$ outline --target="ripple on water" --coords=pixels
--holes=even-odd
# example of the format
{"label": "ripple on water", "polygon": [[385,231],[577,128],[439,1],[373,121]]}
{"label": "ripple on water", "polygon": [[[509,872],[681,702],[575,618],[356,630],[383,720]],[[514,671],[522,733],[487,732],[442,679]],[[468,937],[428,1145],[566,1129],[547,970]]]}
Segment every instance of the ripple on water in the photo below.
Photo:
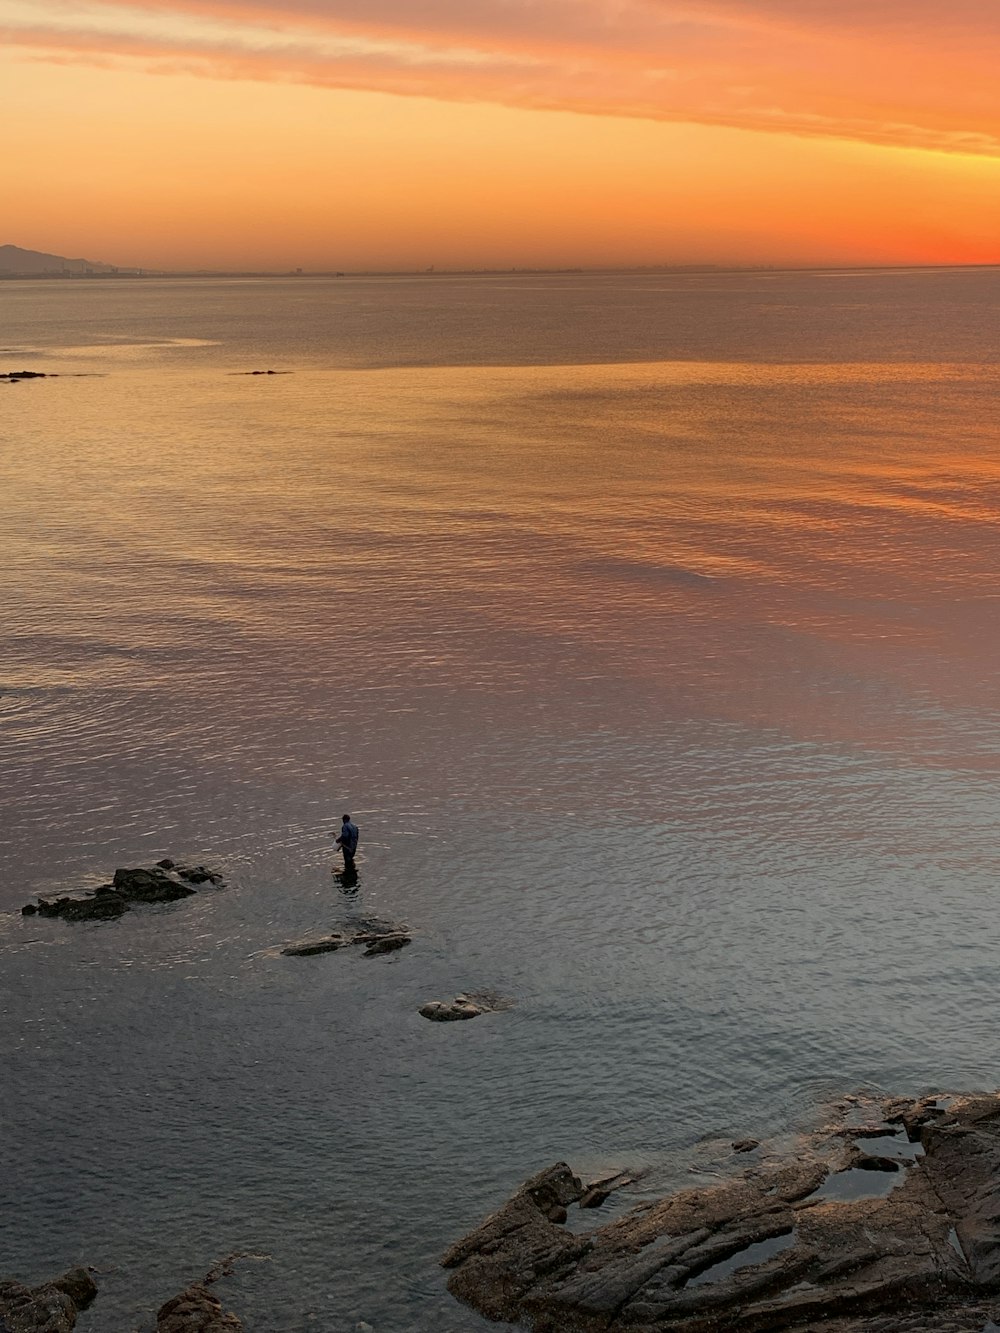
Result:
{"label": "ripple on water", "polygon": [[[725,296],[678,277],[680,295],[606,274],[535,292],[473,278],[430,284],[311,285],[266,285],[124,285],[103,289],[101,329],[81,285],[49,284],[12,320],[8,340],[70,370],[113,356],[107,377],[57,380],[11,396],[1,471],[7,649],[0,679],[0,740],[4,748],[0,941],[11,1003],[2,1033],[11,1189],[21,1205],[6,1264],[32,1280],[81,1260],[111,1270],[81,1330],[132,1327],[226,1251],[270,1254],[231,1280],[249,1325],[288,1332],[333,1321],[463,1333],[481,1324],[446,1297],[436,1255],[550,1161],[650,1167],[650,1180],[682,1182],[698,1140],[787,1134],[849,1087],[898,1092],[994,1085],[997,964],[995,625],[996,377],[973,363],[994,279],[978,274],[975,320],[957,274],[941,319],[920,278],[858,276],[860,314],[839,342],[816,277],[773,275],[794,314],[761,320],[754,275],[734,276]],[[34,893],[85,887],[167,854],[224,866],[228,890],[81,929],[17,915]],[[275,946],[368,914],[410,922],[415,943],[393,960],[278,958]],[[514,1009],[461,1025],[427,1025],[416,1011],[428,999],[487,988],[516,998]],[[358,894],[346,898],[332,880],[329,830],[346,808],[363,830]],[[265,363],[297,371],[264,383],[222,373]]]}

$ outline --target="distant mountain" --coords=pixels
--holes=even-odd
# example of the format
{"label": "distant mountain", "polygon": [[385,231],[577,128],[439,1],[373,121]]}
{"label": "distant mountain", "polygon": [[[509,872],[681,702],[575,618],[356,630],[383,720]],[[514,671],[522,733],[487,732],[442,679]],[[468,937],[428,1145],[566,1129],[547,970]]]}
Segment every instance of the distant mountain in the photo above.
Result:
{"label": "distant mountain", "polygon": [[0,245],[0,276],[21,275],[33,275],[66,273],[81,274],[90,272],[99,273],[115,272],[114,266],[83,259],[71,259],[60,256],[24,249],[14,245]]}

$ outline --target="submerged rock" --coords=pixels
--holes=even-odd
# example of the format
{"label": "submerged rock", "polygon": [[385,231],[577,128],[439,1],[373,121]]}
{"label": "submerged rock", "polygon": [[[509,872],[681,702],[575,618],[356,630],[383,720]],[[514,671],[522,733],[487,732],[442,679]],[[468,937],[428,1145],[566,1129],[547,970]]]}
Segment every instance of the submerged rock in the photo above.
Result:
{"label": "submerged rock", "polygon": [[158,1311],[156,1329],[158,1333],[240,1333],[244,1326],[241,1320],[234,1314],[224,1310],[221,1303],[203,1283],[195,1283],[167,1302]]}
{"label": "submerged rock", "polygon": [[[815,1138],[796,1161],[754,1168],[712,1188],[681,1191],[652,1204],[645,1203],[588,1234],[571,1233],[552,1220],[567,1203],[585,1198],[583,1185],[563,1162],[532,1178],[500,1209],[444,1256],[451,1293],[490,1319],[519,1322],[539,1333],[702,1333],[768,1331],[843,1333],[978,1333],[1000,1313],[1000,1096],[957,1101],[948,1111],[926,1102],[918,1125],[917,1103],[886,1109],[897,1123],[919,1132],[923,1153],[881,1164],[881,1158],[859,1162],[853,1142],[830,1132]],[[881,1134],[894,1134],[883,1113]],[[829,1191],[831,1181],[851,1187]]]}
{"label": "submerged rock", "polygon": [[423,1017],[436,1022],[458,1021],[470,1019],[489,1013],[512,1007],[513,1001],[489,992],[483,992],[472,995],[464,994],[456,995],[452,1001],[432,1001],[425,1004],[418,1011]]}
{"label": "submerged rock", "polygon": [[372,957],[400,950],[413,942],[410,935],[399,933],[379,935],[367,937],[359,936],[352,942],[365,944],[363,952],[365,957]]}
{"label": "submerged rock", "polygon": [[192,884],[210,883],[216,885],[223,883],[223,877],[217,872],[212,871],[200,865],[195,867],[173,866],[180,879]]}
{"label": "submerged rock", "polygon": [[75,1267],[55,1280],[30,1289],[14,1279],[0,1279],[0,1329],[5,1333],[69,1333],[74,1328],[78,1312],[90,1304],[97,1292],[97,1287],[87,1270]]}
{"label": "submerged rock", "polygon": [[22,910],[22,914],[31,914],[36,911],[40,915],[48,917],[61,917],[66,920],[76,921],[83,920],[101,920],[117,917],[129,910],[129,905],[124,897],[113,892],[107,886],[97,891],[93,897],[79,899],[63,896],[53,900],[41,899],[37,905],[27,904]]}
{"label": "submerged rock", "polygon": [[54,899],[40,898],[38,904],[28,903],[22,909],[22,914],[62,918],[69,921],[89,921],[113,919],[128,911],[133,903],[163,903],[183,899],[196,893],[191,883],[211,882],[215,886],[224,882],[220,873],[200,867],[187,868],[166,859],[152,868],[120,868],[115,871],[112,883],[100,886],[91,894],[84,897],[60,896]]}
{"label": "submerged rock", "polygon": [[167,871],[157,866],[149,870],[141,868],[115,870],[112,889],[128,902],[164,902],[177,900],[191,895],[195,892],[189,885],[172,878]]}
{"label": "submerged rock", "polygon": [[293,956],[307,956],[339,950],[348,942],[343,935],[333,935],[328,937],[309,941],[305,941],[287,946],[281,950],[282,955]]}
{"label": "submerged rock", "polygon": [[296,942],[281,949],[282,956],[306,956],[333,951],[352,946],[363,946],[363,957],[372,957],[401,950],[412,942],[412,935],[406,926],[386,923],[368,922],[360,929],[336,932],[324,937]]}
{"label": "submerged rock", "polygon": [[463,1001],[457,998],[451,1002],[435,1001],[428,1002],[419,1009],[419,1013],[429,1020],[438,1022],[468,1020],[482,1015],[484,1010],[467,1001]]}

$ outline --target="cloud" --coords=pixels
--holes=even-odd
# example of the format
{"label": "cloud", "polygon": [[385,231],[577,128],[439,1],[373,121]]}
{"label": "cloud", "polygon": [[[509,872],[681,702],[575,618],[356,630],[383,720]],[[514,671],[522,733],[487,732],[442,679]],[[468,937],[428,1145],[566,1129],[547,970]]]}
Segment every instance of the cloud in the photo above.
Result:
{"label": "cloud", "polygon": [[58,0],[0,0],[0,37],[26,55],[52,61],[121,62],[156,72],[182,71],[209,78],[277,81],[460,101],[483,101],[518,107],[700,123],[1000,158],[1000,114],[993,86],[1000,48],[993,0],[955,0],[946,7],[934,0],[463,0],[289,0],[157,0],[84,4]]}

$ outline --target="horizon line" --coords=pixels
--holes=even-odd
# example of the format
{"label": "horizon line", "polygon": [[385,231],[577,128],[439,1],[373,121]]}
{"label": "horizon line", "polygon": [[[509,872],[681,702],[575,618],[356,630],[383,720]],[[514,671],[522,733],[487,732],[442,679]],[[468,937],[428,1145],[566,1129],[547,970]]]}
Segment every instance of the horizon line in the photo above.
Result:
{"label": "horizon line", "polygon": [[730,264],[709,262],[685,264],[527,266],[444,268],[433,266],[424,268],[326,269],[287,268],[277,269],[159,269],[136,266],[109,265],[81,271],[47,269],[20,273],[0,269],[0,281],[34,280],[155,279],[182,278],[295,278],[426,277],[541,275],[574,275],[664,273],[686,274],[850,272],[870,272],[982,270],[1000,268],[999,258],[994,261],[968,262],[943,262],[767,264]]}

